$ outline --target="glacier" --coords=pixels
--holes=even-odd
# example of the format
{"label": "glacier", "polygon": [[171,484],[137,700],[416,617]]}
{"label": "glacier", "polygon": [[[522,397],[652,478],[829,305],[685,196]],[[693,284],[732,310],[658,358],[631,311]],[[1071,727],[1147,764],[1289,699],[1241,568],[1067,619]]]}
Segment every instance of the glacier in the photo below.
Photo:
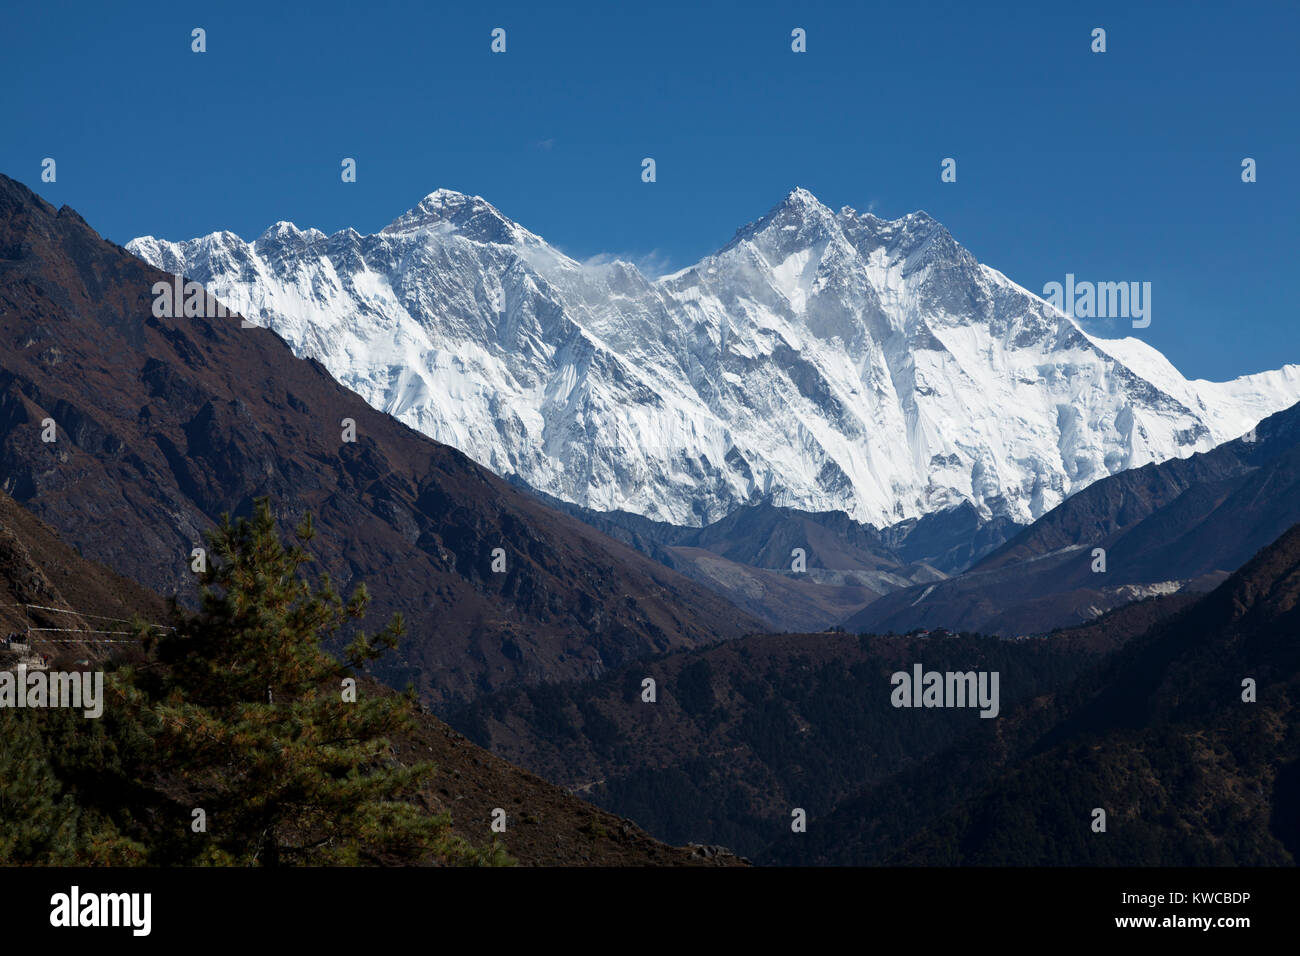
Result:
{"label": "glacier", "polygon": [[879,528],[969,502],[984,516],[1029,523],[1095,480],[1120,471],[1201,451],[1248,432],[1259,420],[1300,400],[1300,364],[1222,382],[1186,379],[1152,346],[1136,338],[1102,339],[1089,334],[1072,318],[974,257],[924,211],[889,221],[845,207],[836,213],[798,187],[762,218],[744,227],[721,250],[684,270],[652,279],[624,260],[579,263],[476,197],[440,188],[373,236],[346,229],[331,235],[279,221],[251,243],[228,231],[180,242],[141,236],[125,248],[151,265],[196,281],[255,324],[267,326],[374,406],[495,471],[569,502],[599,511],[623,510],[684,526],[702,526],[757,501],[809,511],[840,511]]}

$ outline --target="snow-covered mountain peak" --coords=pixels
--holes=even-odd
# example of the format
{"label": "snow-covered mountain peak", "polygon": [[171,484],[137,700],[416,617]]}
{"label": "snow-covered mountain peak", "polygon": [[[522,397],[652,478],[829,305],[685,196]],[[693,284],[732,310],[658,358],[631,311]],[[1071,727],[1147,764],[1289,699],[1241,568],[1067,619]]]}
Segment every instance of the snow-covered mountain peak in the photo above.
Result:
{"label": "snow-covered mountain peak", "polygon": [[893,220],[883,219],[870,213],[857,213],[851,209],[840,213],[838,219],[845,235],[864,258],[880,252],[890,262],[907,263],[908,272],[937,258],[946,258],[966,268],[972,268],[976,261],[952,236],[944,225],[924,211],[916,211]]}
{"label": "snow-covered mountain peak", "polygon": [[[255,246],[266,248],[277,248],[283,251],[287,249],[304,249],[318,243],[326,241],[328,237],[321,230],[314,228],[300,229],[294,223],[286,221],[277,221],[253,241]],[[234,245],[227,240],[227,245]]]}
{"label": "snow-covered mountain peak", "polygon": [[493,206],[481,197],[468,195],[441,187],[423,198],[417,205],[400,216],[382,230],[382,234],[392,236],[412,233],[444,226],[463,238],[477,242],[509,245],[539,241],[535,236],[503,215]]}
{"label": "snow-covered mountain peak", "polygon": [[1117,471],[1192,453],[1239,436],[1262,418],[1300,400],[1300,371],[1292,367],[1221,383],[1188,381],[1145,342],[1090,338],[1065,314],[969,254],[940,222],[921,211],[891,221],[845,207],[835,214],[805,189],[797,188],[716,253],[653,282],[623,260],[574,262],[476,196],[438,189],[375,236],[345,230],[329,237],[280,222],[251,245],[227,233],[176,244],[142,237],[127,248],[158,267],[197,279],[227,304],[271,326],[301,355],[315,358],[368,402],[502,474],[517,474],[534,487],[589,508],[626,510],[679,524],[699,526],[758,500],[815,511],[840,510],[879,526],[965,503],[988,515],[1029,522],[1091,482]]}
{"label": "snow-covered mountain peak", "polygon": [[295,237],[301,233],[297,226],[291,222],[283,220],[278,220],[266,229],[258,238],[260,239],[271,240]]}
{"label": "snow-covered mountain peak", "polygon": [[812,193],[803,187],[795,186],[776,208],[797,209],[802,209],[819,213],[824,212],[829,212],[828,208]]}
{"label": "snow-covered mountain peak", "polygon": [[716,254],[723,255],[729,250],[746,241],[757,241],[766,237],[769,245],[777,245],[787,249],[823,241],[838,230],[834,214],[809,191],[797,186],[780,202],[761,218],[739,229],[733,239]]}

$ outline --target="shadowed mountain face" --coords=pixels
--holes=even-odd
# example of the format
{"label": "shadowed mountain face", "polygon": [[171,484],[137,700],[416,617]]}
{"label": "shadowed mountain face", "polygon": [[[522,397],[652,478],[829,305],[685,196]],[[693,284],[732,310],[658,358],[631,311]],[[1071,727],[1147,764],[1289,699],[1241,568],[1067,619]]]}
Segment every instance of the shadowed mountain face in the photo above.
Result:
{"label": "shadowed mountain face", "polygon": [[[999,671],[1001,708],[1053,693],[1147,627],[1190,603],[1183,594],[1127,605],[1097,623],[1044,640],[1010,641],[972,635],[886,637],[832,633],[752,635],[711,648],[683,651],[627,665],[597,680],[512,689],[483,697],[448,719],[472,739],[648,829],[667,842],[721,843],[763,864],[787,861],[767,849],[789,830],[791,808],[803,807],[811,817],[828,815],[836,805],[950,747],[980,725],[999,724],[970,709],[898,710],[891,704],[891,674],[922,661],[927,669]],[[644,700],[643,679],[656,681],[656,701]]]}
{"label": "shadowed mountain face", "polygon": [[[74,549],[58,539],[53,530],[25,510],[8,495],[0,491],[0,638],[13,632],[32,647],[33,653],[48,655],[56,660],[104,657],[106,651],[121,648],[108,644],[74,644],[68,642],[112,639],[121,635],[82,634],[77,631],[122,630],[135,614],[154,624],[165,620],[165,602],[137,583],[83,559]],[[59,628],[63,630],[29,632],[29,628]],[[72,610],[80,613],[66,614],[60,610]]]}
{"label": "shadowed mountain face", "polygon": [[[912,587],[889,594],[844,622],[846,630],[904,632],[919,627],[943,626],[1009,634],[1040,632],[1085,621],[1108,608],[1142,596],[1181,589],[1208,590],[1300,519],[1300,404],[1263,420],[1254,431],[1253,440],[1237,439],[1202,454],[1148,466],[1103,479],[1072,497],[961,575],[931,586]],[[1105,572],[1094,571],[1097,547],[1105,550]]]}
{"label": "shadowed mountain face", "polygon": [[807,567],[831,570],[897,571],[911,565],[927,565],[943,574],[956,574],[999,547],[1020,528],[1004,519],[984,520],[969,503],[880,529],[854,520],[842,511],[810,512],[763,503],[738,508],[726,517],[702,528],[677,526],[626,512],[595,512],[539,492],[533,492],[546,502],[649,554],[662,557],[655,547],[692,547],[704,549],[733,562],[766,569],[789,569],[794,548],[804,549]]}
{"label": "shadowed mountain face", "polygon": [[[739,859],[712,847],[675,847],[660,843],[629,822],[586,803],[562,789],[485,752],[420,707],[410,733],[393,741],[394,752],[405,764],[433,760],[438,770],[417,798],[420,805],[452,814],[452,831],[479,846],[491,839],[489,825],[494,807],[507,809],[508,830],[501,838],[511,855],[522,865],[736,865]],[[0,491],[0,632],[24,631],[28,625],[86,630],[122,627],[103,618],[130,619],[138,615],[151,622],[166,621],[166,602],[150,591],[77,554],[49,528]],[[79,660],[139,659],[139,649],[104,643],[102,634],[43,634],[66,643],[32,645],[36,653],[49,654],[57,668]],[[165,790],[172,786],[169,767],[150,767],[150,781]],[[0,718],[0,754],[13,743],[14,722]],[[92,787],[81,787],[77,799],[87,806],[106,796]],[[35,608],[14,609],[11,603],[80,611],[69,616]],[[0,668],[9,669],[21,658],[0,648]],[[393,693],[363,677],[363,693]],[[0,802],[0,828],[7,824],[5,813],[15,809]],[[60,765],[61,769],[85,773],[80,767]],[[65,788],[76,781],[59,780]]]}
{"label": "shadowed mountain face", "polygon": [[[883,595],[918,582],[928,584],[960,571],[1004,542],[1019,527],[1007,518],[983,519],[969,502],[880,530],[852,519],[845,512],[807,512],[765,503],[743,507],[704,528],[682,527],[625,512],[596,512],[533,490],[548,506],[572,515],[715,591],[737,606],[763,620],[770,630],[797,632],[819,631],[835,625]],[[801,552],[805,568],[794,571],[794,557]]]}
{"label": "shadowed mountain face", "polygon": [[[596,681],[511,689],[481,698],[451,720],[464,732],[672,842],[722,842],[763,864],[1268,865],[1296,863],[1300,830],[1300,740],[1294,732],[1300,687],[1300,525],[1258,555],[1209,595],[1174,594],[1127,605],[1090,624],[1042,639],[1009,641],[977,636],[753,635],[712,648],[683,651],[630,664]],[[1001,712],[991,720],[963,707],[904,709],[893,706],[891,674],[919,663],[936,671],[987,671],[1000,673]],[[790,832],[793,807],[808,811],[807,832]],[[1094,807],[1107,811],[1107,833],[1091,830]],[[642,697],[643,677],[656,680],[657,700]],[[1254,680],[1254,702],[1243,700],[1244,679]]]}
{"label": "shadowed mountain face", "polygon": [[[790,862],[854,864],[1095,865],[1294,865],[1300,856],[1299,738],[1295,732],[1300,692],[1300,530],[1297,525],[1198,603],[1157,623],[1062,692],[1013,708],[993,727],[978,727],[970,737],[880,786],[867,790],[810,827],[806,840],[783,839],[769,852]],[[1105,833],[1092,829],[1097,807],[1107,812]]]}
{"label": "shadowed mountain face", "polygon": [[[230,318],[160,318],[153,316],[154,284],[173,280],[100,237],[71,209],[56,210],[20,184],[0,178],[0,486],[87,555],[164,594],[192,594],[191,553],[221,513],[247,513],[255,496],[269,495],[284,522],[311,510],[318,532],[312,550],[341,587],[365,582],[371,594],[371,622],[401,610],[408,626],[401,662],[384,676],[391,681],[410,681],[435,705],[519,681],[589,676],[639,656],[715,642],[761,626],[713,593],[567,516],[555,513],[464,457],[381,414],[332,380],[317,362],[297,359],[277,335]],[[355,441],[344,441],[345,419],[355,424]]]}

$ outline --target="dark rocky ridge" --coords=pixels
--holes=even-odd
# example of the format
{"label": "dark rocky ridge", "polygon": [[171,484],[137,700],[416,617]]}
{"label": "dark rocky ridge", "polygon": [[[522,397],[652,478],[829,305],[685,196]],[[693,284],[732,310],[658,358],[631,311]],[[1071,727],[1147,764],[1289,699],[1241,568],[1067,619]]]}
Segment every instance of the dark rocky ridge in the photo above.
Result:
{"label": "dark rocky ridge", "polygon": [[[844,621],[845,629],[876,632],[939,626],[979,630],[1007,635],[1042,632],[1087,621],[1092,615],[1141,596],[1141,587],[1173,581],[1192,591],[1208,591],[1300,519],[1300,409],[1300,404],[1272,415],[1257,426],[1253,443],[1238,439],[1191,457],[1153,464],[1102,479],[1062,503],[964,573],[936,585],[911,587],[888,595]],[[1106,550],[1106,573],[1092,572],[1092,549]]]}
{"label": "dark rocky ridge", "polygon": [[[137,615],[152,623],[165,622],[166,602],[138,584],[84,559],[74,549],[58,539],[52,530],[25,510],[9,496],[0,491],[0,637],[13,633],[29,641],[28,627],[82,630],[122,630]],[[33,652],[50,655],[56,662],[81,658],[100,659],[122,646],[94,644],[42,643],[41,638],[61,641],[106,639],[101,635],[44,632],[37,634]],[[47,608],[72,610],[80,613],[64,614]]]}
{"label": "dark rocky ridge", "polygon": [[[702,528],[678,526],[626,512],[596,512],[529,488],[545,504],[575,517],[706,586],[745,611],[763,620],[772,631],[806,632],[831,627],[885,594],[914,583],[928,584],[966,569],[971,563],[1003,543],[1019,526],[1005,518],[984,521],[969,502],[880,530],[837,511],[814,513],[763,503],[745,506]],[[794,548],[804,549],[808,572],[791,574],[791,555]],[[511,477],[513,485],[528,488],[518,477]]]}

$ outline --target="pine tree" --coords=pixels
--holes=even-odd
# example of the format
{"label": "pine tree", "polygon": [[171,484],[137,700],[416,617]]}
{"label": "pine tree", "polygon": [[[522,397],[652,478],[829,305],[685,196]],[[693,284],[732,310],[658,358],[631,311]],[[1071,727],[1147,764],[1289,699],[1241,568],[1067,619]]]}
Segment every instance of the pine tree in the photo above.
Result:
{"label": "pine tree", "polygon": [[158,658],[169,667],[153,711],[158,743],[168,771],[178,771],[196,807],[205,810],[207,833],[189,841],[199,849],[194,862],[257,865],[435,862],[473,865],[508,862],[498,846],[478,850],[450,834],[447,814],[431,814],[410,801],[434,770],[430,764],[399,765],[388,741],[411,726],[413,696],[381,693],[356,680],[355,701],[345,700],[345,680],[358,678],[365,666],[396,646],[403,629],[400,615],[374,637],[358,632],[337,659],[324,649],[345,625],[364,616],[369,596],[360,586],[345,603],[324,574],[313,587],[302,571],[312,558],[304,549],[313,534],[309,515],[297,530],[298,543],[288,547],[280,539],[268,499],[258,499],[252,519],[224,520],[209,536],[209,567],[201,576],[201,607],[197,614],[176,611],[175,631],[158,641]]}
{"label": "pine tree", "polygon": [[50,865],[67,865],[78,861],[76,841],[78,810],[71,797],[63,793],[61,785],[48,761],[43,741],[38,731],[35,714],[12,712],[4,714],[5,725],[0,729],[0,864],[32,863]]}

